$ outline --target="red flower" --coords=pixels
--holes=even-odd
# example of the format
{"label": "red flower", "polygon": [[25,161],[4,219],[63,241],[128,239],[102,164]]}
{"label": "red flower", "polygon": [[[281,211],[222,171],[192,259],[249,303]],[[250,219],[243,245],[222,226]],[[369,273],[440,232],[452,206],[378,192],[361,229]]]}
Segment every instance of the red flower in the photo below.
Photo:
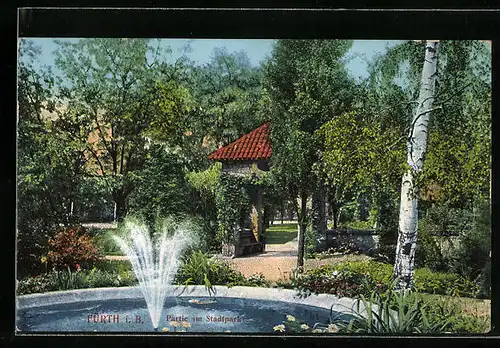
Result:
{"label": "red flower", "polygon": [[81,270],[80,264],[76,264],[76,270],[79,271]]}

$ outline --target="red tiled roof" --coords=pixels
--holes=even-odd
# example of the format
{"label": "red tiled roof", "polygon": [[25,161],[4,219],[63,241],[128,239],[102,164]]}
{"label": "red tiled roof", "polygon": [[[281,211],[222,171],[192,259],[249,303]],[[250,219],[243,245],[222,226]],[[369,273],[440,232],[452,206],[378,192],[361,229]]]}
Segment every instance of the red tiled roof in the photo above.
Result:
{"label": "red tiled roof", "polygon": [[233,142],[217,150],[209,155],[208,158],[212,160],[228,160],[232,161],[237,160],[248,160],[267,159],[271,157],[272,151],[269,139],[270,126],[269,122],[264,124],[239,138]]}

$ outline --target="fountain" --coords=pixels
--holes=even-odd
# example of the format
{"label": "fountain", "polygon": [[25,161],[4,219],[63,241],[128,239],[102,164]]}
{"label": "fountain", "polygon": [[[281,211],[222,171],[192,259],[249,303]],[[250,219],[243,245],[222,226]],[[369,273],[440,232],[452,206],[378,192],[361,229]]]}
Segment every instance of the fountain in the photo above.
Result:
{"label": "fountain", "polygon": [[160,319],[167,294],[167,285],[171,285],[180,264],[180,258],[181,254],[191,241],[188,237],[187,231],[180,229],[176,229],[173,235],[167,237],[167,231],[164,229],[159,237],[153,242],[147,227],[128,220],[125,224],[125,228],[129,231],[129,235],[127,239],[116,236],[114,238],[118,245],[128,258],[131,264],[147,306],[148,311],[155,330],[157,330]]}
{"label": "fountain", "polygon": [[172,284],[180,263],[181,254],[190,245],[194,245],[196,233],[189,233],[196,227],[186,222],[181,225],[175,224],[172,233],[165,223],[160,234],[152,238],[147,227],[138,221],[128,220],[125,224],[127,235],[123,238],[116,236],[115,241],[127,256],[140,286],[68,290],[17,296],[16,301],[16,327],[18,332],[148,332],[152,330],[164,332],[181,332],[187,329],[191,332],[273,333],[273,327],[282,322],[285,313],[302,319],[310,326],[316,323],[328,323],[332,316],[348,319],[350,315],[348,307],[354,308],[355,301],[326,294],[301,298],[296,296],[296,290],[239,286],[230,287],[215,285],[218,297],[216,301],[209,297],[204,286],[196,285],[185,286]]}

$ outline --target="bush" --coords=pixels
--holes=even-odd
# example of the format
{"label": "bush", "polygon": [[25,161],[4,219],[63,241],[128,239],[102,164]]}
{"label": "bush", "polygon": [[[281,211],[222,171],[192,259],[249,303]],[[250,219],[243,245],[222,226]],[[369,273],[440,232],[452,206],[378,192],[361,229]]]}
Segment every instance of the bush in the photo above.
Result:
{"label": "bush", "polygon": [[[292,279],[289,287],[296,288],[301,296],[307,296],[312,293],[326,293],[349,297],[368,296],[375,289],[377,293],[382,294],[389,289],[392,280],[393,266],[388,264],[374,261],[353,261],[333,265],[329,265],[309,271]],[[479,283],[471,281],[456,274],[433,272],[427,268],[416,269],[414,280],[414,289],[418,291],[433,294],[470,297],[476,297],[479,292]]]}
{"label": "bush", "polygon": [[17,290],[17,294],[21,295],[33,293],[41,293],[45,292],[100,287],[116,287],[137,285],[137,281],[133,272],[124,270],[120,272],[111,272],[94,268],[91,270],[79,270],[73,271],[69,269],[63,270],[56,270],[33,277],[26,277],[19,281]]}
{"label": "bush", "polygon": [[246,281],[241,284],[237,284],[237,285],[246,286],[265,287],[269,287],[271,285],[270,281],[266,280],[263,274],[261,273],[255,273],[246,279]]}
{"label": "bush", "polygon": [[119,274],[125,272],[132,272],[132,268],[131,263],[127,260],[111,260],[101,259],[100,261],[95,264],[95,268],[101,271],[112,273],[117,273]]}
{"label": "bush", "polygon": [[121,231],[117,229],[118,230],[112,229],[102,230],[102,231],[98,232],[94,238],[94,240],[101,253],[106,254],[114,253],[119,254],[123,254],[119,247],[113,238],[113,235],[119,235]]}
{"label": "bush", "polygon": [[224,262],[199,251],[195,251],[186,257],[179,269],[175,278],[174,284],[199,285],[204,285],[209,289],[213,289],[213,285],[238,286],[247,286],[266,287],[270,286],[270,282],[266,280],[262,273],[258,273],[254,274],[247,278],[238,271],[234,269],[228,264]]}
{"label": "bush", "polygon": [[460,236],[460,244],[453,258],[453,268],[454,272],[466,277],[473,279],[479,278],[483,274],[483,278],[488,278],[482,273],[486,269],[487,264],[490,260],[491,242],[491,212],[489,202],[483,201],[476,202],[473,220],[473,224],[472,229],[464,230]]}
{"label": "bush", "polygon": [[69,268],[74,270],[82,264],[87,266],[92,264],[99,259],[100,254],[93,241],[86,233],[86,230],[82,227],[67,227],[58,232],[54,237],[49,239],[49,250],[47,256],[47,261],[55,268],[59,270]]}
{"label": "bush", "polygon": [[478,278],[480,287],[478,295],[479,298],[491,298],[491,259],[489,259],[485,266],[483,270],[480,278],[479,279]]}
{"label": "bush", "polygon": [[477,282],[473,282],[464,277],[451,273],[433,272],[427,268],[416,269],[415,276],[415,287],[418,291],[433,294],[467,297],[476,297],[479,292],[479,285]]}
{"label": "bush", "polygon": [[17,294],[20,295],[35,293],[41,293],[49,291],[53,291],[56,290],[49,285],[49,274],[45,273],[39,275],[31,277],[26,277],[20,280],[17,286]]}
{"label": "bush", "polygon": [[425,217],[418,223],[418,240],[416,250],[415,261],[416,267],[428,267],[435,271],[446,271],[449,261],[443,256],[441,249],[437,243],[434,235],[432,234],[435,232],[431,224]]}
{"label": "bush", "polygon": [[242,274],[235,270],[229,265],[200,251],[195,251],[188,255],[184,260],[178,271],[174,281],[177,284],[184,284],[205,285],[209,286],[214,285],[228,285],[245,283],[246,279]]}
{"label": "bush", "polygon": [[373,280],[369,277],[347,270],[342,271],[333,271],[329,274],[324,274],[309,273],[298,277],[292,280],[292,286],[299,291],[299,296],[304,297],[311,295],[313,293],[325,293],[334,294],[340,297],[357,297],[361,294],[365,294],[375,287]]}

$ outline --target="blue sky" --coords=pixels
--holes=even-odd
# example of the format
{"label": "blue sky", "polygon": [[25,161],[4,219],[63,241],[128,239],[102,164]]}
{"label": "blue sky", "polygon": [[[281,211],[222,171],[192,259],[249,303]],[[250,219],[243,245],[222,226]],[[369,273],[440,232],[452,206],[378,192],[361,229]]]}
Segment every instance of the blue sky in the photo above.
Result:
{"label": "blue sky", "polygon": [[[252,65],[257,66],[271,53],[274,40],[254,39],[221,39],[217,40],[211,39],[166,39],[162,41],[162,45],[169,46],[172,50],[172,61],[182,55],[184,47],[189,43],[191,50],[187,53],[188,57],[198,64],[203,64],[208,62],[215,47],[225,47],[229,53],[233,52],[246,51]],[[355,40],[352,49],[347,55],[354,58],[346,65],[351,74],[358,79],[367,77],[367,62],[371,60],[377,54],[384,53],[388,46],[392,46],[402,41],[372,40]],[[40,66],[47,65],[54,67],[54,57],[52,53],[57,46],[51,38],[36,38],[32,39],[41,48],[42,52],[38,63]]]}

